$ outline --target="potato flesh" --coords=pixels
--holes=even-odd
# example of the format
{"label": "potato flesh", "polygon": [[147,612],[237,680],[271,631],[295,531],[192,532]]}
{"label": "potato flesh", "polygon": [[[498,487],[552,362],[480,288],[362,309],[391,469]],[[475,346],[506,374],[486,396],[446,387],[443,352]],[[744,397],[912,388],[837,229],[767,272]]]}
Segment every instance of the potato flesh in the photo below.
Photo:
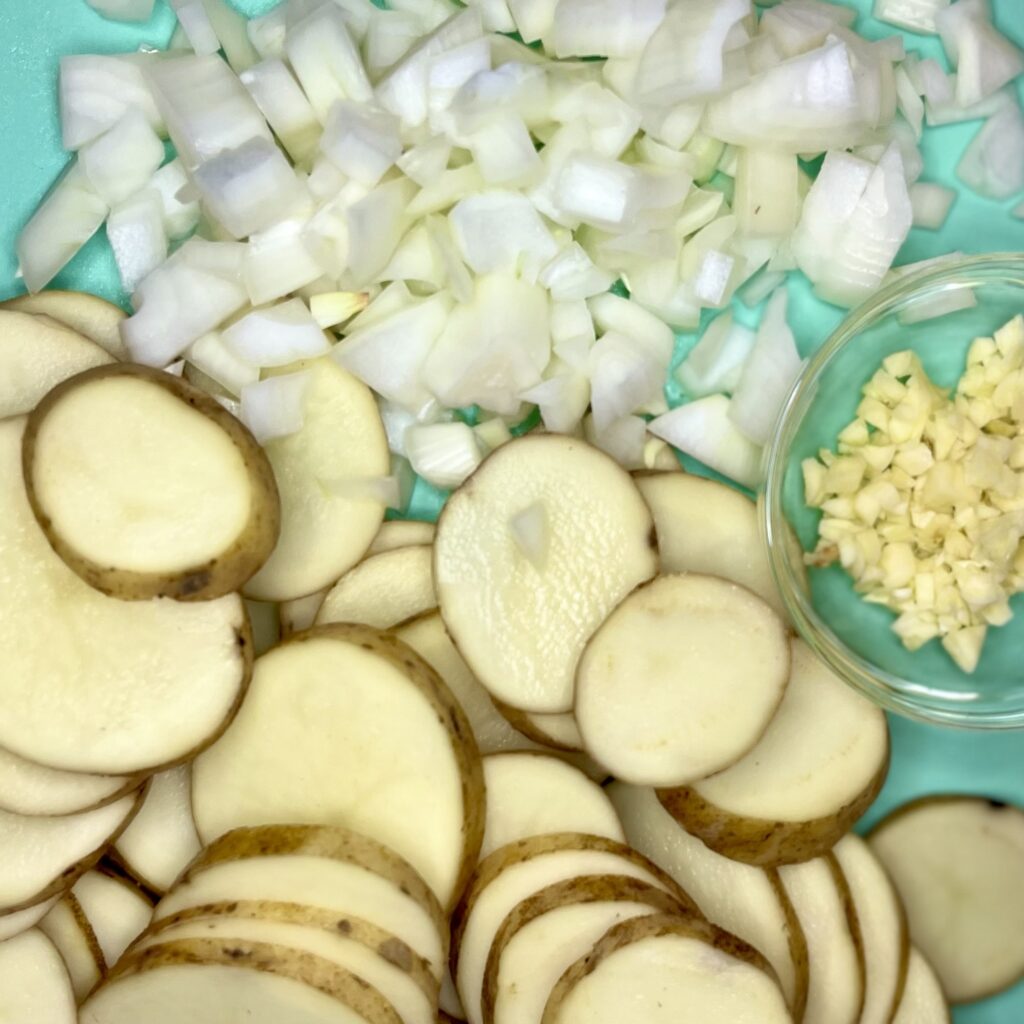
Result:
{"label": "potato flesh", "polygon": [[595,970],[571,989],[557,1013],[553,1015],[552,1024],[619,1024],[627,1020],[641,1020],[648,1024],[704,1024],[713,1020],[763,1024],[789,1024],[791,1019],[779,989],[768,974],[696,939],[675,935],[651,937],[626,945],[606,958]]}
{"label": "potato flesh", "polygon": [[1024,811],[974,798],[953,799],[925,801],[896,813],[871,835],[870,846],[890,874],[906,906],[912,939],[933,967],[952,1003],[971,1001],[1003,989],[1024,974]]}
{"label": "potato flesh", "polygon": [[[495,699],[524,710],[547,713],[571,710],[576,663],[587,639],[616,604],[635,586],[655,574],[657,561],[651,516],[631,478],[605,455],[577,440],[554,435],[521,438],[499,448],[449,501],[440,519],[435,547],[435,583],[445,623],[470,666]],[[508,523],[520,511],[538,503],[544,507],[549,525],[548,553],[541,571],[520,551]]]}
{"label": "potato flesh", "polygon": [[85,915],[99,944],[104,960],[109,967],[115,965],[129,945],[144,931],[152,918],[152,905],[133,884],[97,871],[90,871],[81,877],[72,889],[72,893]]}
{"label": "potato flesh", "polygon": [[0,945],[0,1020],[38,1024],[76,1024],[76,1008],[69,978],[59,954],[51,942],[38,930],[32,929]]}
{"label": "potato flesh", "polygon": [[543,737],[546,744],[561,749],[583,751],[583,742],[575,716],[572,712],[545,714],[520,712],[538,737]]}
{"label": "potato flesh", "polygon": [[117,796],[133,780],[125,777],[64,772],[44,767],[4,750],[0,750],[0,809],[27,815],[62,815],[90,809]]}
{"label": "potato flesh", "polygon": [[80,910],[76,913],[76,902],[64,896],[39,923],[40,930],[53,942],[66,966],[76,1001],[81,1001],[99,983],[105,966],[96,939]]}
{"label": "potato flesh", "polygon": [[500,847],[527,837],[555,832],[573,831],[625,841],[622,826],[612,805],[602,789],[576,768],[556,758],[527,752],[492,755],[484,759],[484,773],[488,796],[485,836],[480,855],[481,859]]}
{"label": "potato flesh", "polygon": [[45,917],[57,904],[57,897],[52,897],[18,911],[7,912],[0,914],[0,943],[31,929],[41,922]]}
{"label": "potato flesh", "polygon": [[120,308],[89,293],[47,290],[33,295],[23,295],[7,301],[0,308],[19,312],[44,315],[55,320],[93,342],[117,360],[129,361],[129,353],[121,337],[120,325],[127,316]]}
{"label": "potato flesh", "polygon": [[415,520],[389,520],[382,524],[367,552],[367,557],[403,547],[433,544],[436,531],[434,523]]}
{"label": "potato flesh", "polygon": [[39,506],[51,521],[53,531],[84,558],[98,565],[141,573],[179,573],[207,563],[232,547],[246,528],[253,511],[254,494],[243,454],[223,428],[176,396],[149,380],[127,376],[90,380],[66,392],[49,410],[39,425],[32,464],[32,480]]}
{"label": "potato flesh", "polygon": [[806,989],[806,977],[798,974],[791,950],[791,924],[779,893],[771,884],[765,870],[720,856],[686,831],[662,806],[652,788],[632,786],[616,780],[606,790],[618,813],[630,845],[668,873],[692,898],[709,921],[750,944],[767,959],[776,973],[789,1006],[795,1005],[799,989]]}
{"label": "potato flesh", "polygon": [[832,815],[863,792],[885,764],[888,734],[884,714],[841,681],[800,640],[793,640],[791,677],[780,707],[760,742],[743,758],[728,769],[693,786],[702,798],[734,815],[788,822],[810,821]]}
{"label": "potato flesh", "polygon": [[636,784],[676,787],[712,774],[739,760],[764,733],[785,692],[790,670],[790,645],[783,622],[767,604],[745,588],[716,577],[694,574],[663,575],[629,595],[597,630],[584,650],[578,669],[575,714],[587,752],[619,779]]}
{"label": "potato flesh", "polygon": [[915,947],[910,952],[905,988],[896,1014],[892,1020],[892,1024],[949,1024],[950,1018],[949,1009],[937,977],[925,958]]}

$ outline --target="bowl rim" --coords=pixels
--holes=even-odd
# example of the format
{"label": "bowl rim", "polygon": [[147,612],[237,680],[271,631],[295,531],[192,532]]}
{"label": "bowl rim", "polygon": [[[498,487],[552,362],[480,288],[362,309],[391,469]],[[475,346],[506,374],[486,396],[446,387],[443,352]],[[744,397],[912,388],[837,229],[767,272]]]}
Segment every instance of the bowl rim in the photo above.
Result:
{"label": "bowl rim", "polygon": [[1024,727],[1024,705],[1002,709],[971,709],[969,701],[948,692],[946,696],[881,668],[848,647],[817,613],[804,588],[805,578],[795,571],[790,554],[794,540],[782,510],[782,491],[792,440],[811,402],[818,383],[836,354],[872,323],[906,303],[949,284],[965,285],[964,276],[1004,268],[1019,275],[1024,287],[1024,252],[998,252],[974,255],[943,257],[897,279],[849,313],[807,362],[784,403],[771,441],[765,452],[763,481],[759,490],[760,526],[771,572],[786,609],[801,638],[848,684],[883,708],[924,723],[980,729],[1010,729]]}

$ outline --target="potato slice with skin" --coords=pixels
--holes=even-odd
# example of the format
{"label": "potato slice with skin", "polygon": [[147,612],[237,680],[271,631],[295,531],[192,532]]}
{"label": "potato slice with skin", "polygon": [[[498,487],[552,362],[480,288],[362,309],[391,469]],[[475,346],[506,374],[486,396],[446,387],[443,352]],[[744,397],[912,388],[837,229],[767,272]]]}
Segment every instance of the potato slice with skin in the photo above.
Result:
{"label": "potato slice with skin", "polygon": [[79,878],[71,892],[89,923],[102,951],[104,963],[111,969],[128,947],[148,926],[152,917],[153,905],[137,886],[127,880],[93,869]]}
{"label": "potato slice with skin", "polygon": [[432,545],[436,532],[435,523],[415,520],[390,520],[383,523],[366,553],[368,557],[398,548],[423,545]]}
{"label": "potato slice with skin", "polygon": [[281,535],[268,563],[245,585],[246,596],[267,601],[284,601],[305,596],[330,585],[362,558],[381,525],[384,513],[383,503],[364,497],[348,497],[330,492],[331,485],[347,479],[387,476],[390,468],[390,455],[379,412],[370,390],[328,356],[310,362],[292,364],[287,372],[309,372],[302,427],[296,434],[270,441],[265,448],[276,478],[282,505]]}
{"label": "potato slice with skin", "polygon": [[36,1024],[77,1024],[76,1004],[69,977],[58,952],[51,941],[36,928],[0,944],[0,1020]]}
{"label": "potato slice with skin", "polygon": [[162,893],[167,891],[185,868],[200,851],[201,845],[192,816],[191,805],[191,767],[186,765],[155,775],[140,811],[115,844],[114,851],[131,875],[152,891]]}
{"label": "potato slice with skin", "polygon": [[0,419],[21,415],[30,412],[51,389],[63,381],[91,368],[113,363],[113,359],[101,348],[81,335],[45,317],[37,317],[29,313],[0,310]]}
{"label": "potato slice with skin", "polygon": [[262,602],[245,599],[245,605],[252,629],[254,654],[258,657],[265,653],[278,643],[281,638],[281,623],[279,609],[276,603]]}
{"label": "potato slice with skin", "polygon": [[[449,499],[439,519],[435,550],[435,584],[445,624],[471,669],[497,700],[524,710],[547,713],[569,711],[572,706],[576,664],[588,637],[626,594],[657,571],[657,553],[652,518],[631,477],[608,456],[578,440],[560,435],[528,435],[497,448]],[[509,524],[516,515],[535,506],[542,509],[547,526],[546,555],[540,569],[520,547]]]}
{"label": "potato slice with skin", "polygon": [[428,546],[418,545],[398,548],[368,557],[343,576],[327,593],[316,615],[315,625],[345,622],[365,624],[380,629],[386,629],[437,607],[433,584],[432,549]]}
{"label": "potato slice with skin", "polygon": [[110,776],[65,772],[44,767],[4,750],[0,750],[0,810],[26,815],[59,816],[96,808],[119,799],[128,793],[139,788],[144,780],[141,776]]}
{"label": "potato slice with skin", "polygon": [[82,335],[99,346],[115,359],[129,362],[129,352],[121,336],[120,325],[126,317],[125,312],[115,305],[89,293],[54,290],[14,297],[0,305],[0,309],[46,316]]}
{"label": "potato slice with skin", "polygon": [[22,910],[68,889],[77,877],[89,869],[124,828],[140,806],[143,794],[142,790],[105,806],[78,814],[58,817],[29,817],[0,812],[0,911]]}
{"label": "potato slice with skin", "polygon": [[771,573],[765,548],[760,535],[756,505],[747,496],[720,482],[684,473],[642,473],[636,475],[636,482],[653,515],[657,530],[662,572],[693,572],[719,576],[745,586],[766,601],[780,614],[785,616],[785,610]]}
{"label": "potato slice with skin", "polygon": [[865,961],[859,922],[848,885],[835,859],[830,855],[804,863],[784,866],[772,872],[794,907],[806,937],[808,954],[808,995],[802,1024],[857,1024],[865,1003]]}
{"label": "potato slice with skin", "polygon": [[570,879],[594,875],[618,875],[639,879],[662,889],[687,908],[694,908],[691,899],[658,868],[624,844],[606,838],[572,833],[564,833],[529,838],[509,845],[491,853],[478,867],[452,920],[453,975],[469,1024],[483,1024],[482,992],[487,960],[492,943],[506,916],[521,902],[547,886]]}
{"label": "potato slice with skin", "polygon": [[235,595],[197,604],[171,601],[123,602],[98,593],[70,570],[52,550],[31,511],[21,478],[21,441],[24,419],[0,421],[0,574],[9,582],[0,592],[0,647],[6,658],[0,681],[0,745],[24,758],[61,770],[95,773],[128,774],[174,765],[210,742],[222,731],[244,693],[252,663],[248,621],[240,598]]}
{"label": "potato slice with skin", "polygon": [[722,857],[689,833],[662,807],[654,790],[615,781],[606,790],[625,829],[628,843],[668,873],[692,898],[708,920],[751,945],[765,957],[774,970],[795,1020],[800,1021],[807,996],[808,975],[806,938],[789,898],[764,869]]}
{"label": "potato slice with skin", "polygon": [[610,875],[573,879],[550,886],[517,905],[505,918],[490,948],[483,983],[483,1018],[486,1024],[533,1024],[540,1019],[550,994],[566,969],[587,952],[611,928],[623,920],[660,913],[675,914],[684,912],[677,900],[662,889],[636,879]]}
{"label": "potato slice with skin", "polygon": [[67,893],[40,922],[39,929],[51,940],[58,951],[68,971],[76,1001],[80,1003],[100,981],[107,968],[96,936],[77,900],[72,893]]}
{"label": "potato slice with skin", "polygon": [[77,574],[99,591],[128,601],[167,596],[179,600],[209,600],[235,591],[263,565],[273,549],[280,529],[280,504],[273,475],[262,449],[242,424],[214,400],[170,374],[131,364],[115,364],[83,372],[52,389],[29,416],[23,439],[23,467],[29,502],[52,547]]}
{"label": "potato slice with skin", "polygon": [[859,1024],[889,1024],[900,1002],[906,980],[910,950],[909,930],[905,911],[891,880],[864,840],[851,833],[838,842],[832,853],[848,885],[858,920],[865,963],[865,998]]}
{"label": "potato slice with skin", "polygon": [[755,746],[766,730],[784,696],[790,673],[790,645],[785,625],[770,606],[746,588],[717,577],[692,573],[658,576],[626,597],[589,639],[577,668],[575,716],[588,753],[618,779],[638,785],[677,786],[707,777],[735,763]]}
{"label": "potato slice with skin", "polygon": [[332,623],[293,637],[258,661],[247,700],[223,738],[193,766],[193,809],[200,838],[208,842],[237,826],[285,821],[344,825],[374,837],[408,859],[446,905],[457,899],[476,862],[483,836],[485,792],[479,754],[468,719],[441,679],[413,650],[393,636],[363,626]]}
{"label": "potato slice with skin", "polygon": [[525,712],[507,705],[496,702],[498,709],[518,731],[540,745],[570,752],[583,752],[583,741],[573,712],[545,714]]}
{"label": "potato slice with skin", "polygon": [[79,1024],[171,1024],[186,1020],[191,1024],[220,1024],[232,1020],[244,1020],[249,1024],[396,1024],[403,1024],[397,1013],[377,990],[355,975],[320,957],[265,943],[195,939],[157,945],[123,961],[109,981],[102,985],[80,1009]]}
{"label": "potato slice with skin", "polygon": [[280,639],[286,639],[290,636],[310,628],[314,625],[318,611],[329,589],[328,588],[303,597],[281,602],[279,606],[280,626]]}
{"label": "potato slice with skin", "polygon": [[751,947],[697,916],[657,915],[626,920],[610,929],[594,948],[566,971],[551,993],[540,1024],[617,1024],[624,1020],[642,1020],[647,1024],[702,1024],[706,1021],[749,1020],[764,1024],[788,1024],[791,1020],[782,995],[767,963]]}
{"label": "potato slice with skin", "polygon": [[625,841],[623,830],[614,808],[603,790],[576,768],[557,758],[534,752],[504,752],[483,758],[484,777],[487,791],[486,827],[480,854],[481,858],[510,843],[533,836],[560,832],[573,831]]}
{"label": "potato slice with skin", "polygon": [[906,907],[912,940],[932,965],[951,1004],[974,1001],[1003,990],[1024,975],[1024,809],[977,797],[949,795],[923,798],[905,805],[878,824],[869,837],[871,849],[889,872]]}
{"label": "potato slice with skin", "polygon": [[0,913],[0,943],[33,928],[42,921],[58,902],[58,897],[54,896],[18,911]]}
{"label": "potato slice with skin", "polygon": [[895,1015],[892,1019],[892,1024],[950,1024],[951,1019],[948,1005],[935,972],[919,950],[912,947],[910,953],[905,986],[899,1006]]}
{"label": "potato slice with skin", "polygon": [[729,768],[692,786],[657,791],[662,804],[686,829],[718,853],[752,864],[766,866],[806,861],[830,849],[865,811],[882,787],[888,768],[888,728],[883,712],[848,687],[823,664],[802,641],[793,640],[792,671],[784,699],[763,737],[745,757]]}

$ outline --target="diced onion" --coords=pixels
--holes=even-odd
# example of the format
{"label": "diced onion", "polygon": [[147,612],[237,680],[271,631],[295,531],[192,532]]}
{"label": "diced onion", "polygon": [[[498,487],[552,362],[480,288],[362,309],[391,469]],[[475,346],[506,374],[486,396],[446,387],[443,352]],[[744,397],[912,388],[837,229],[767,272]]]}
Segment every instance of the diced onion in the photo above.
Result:
{"label": "diced onion", "polygon": [[238,357],[234,350],[227,345],[219,332],[210,332],[197,339],[186,351],[186,360],[217,383],[236,398],[240,396],[244,388],[259,381],[260,375],[258,367]]}
{"label": "diced onion", "polygon": [[451,488],[459,486],[475,470],[482,460],[477,440],[472,428],[462,422],[445,424],[415,425],[408,428],[405,434],[405,444],[408,458],[417,474],[439,488]]}
{"label": "diced onion", "polygon": [[320,136],[321,129],[312,107],[288,67],[278,58],[269,58],[248,68],[239,77],[285,149],[297,164],[308,162],[316,151]]}
{"label": "diced onion", "polygon": [[164,229],[163,204],[160,194],[154,190],[143,190],[112,209],[107,220],[106,232],[115,258],[123,288],[129,293],[134,291],[138,284],[167,258],[168,240]]}
{"label": "diced onion", "polygon": [[713,321],[704,332],[699,341],[677,370],[677,377],[689,396],[694,399],[717,393],[731,394],[739,383],[743,367],[754,344],[755,332],[741,324],[735,323],[731,313],[724,313]]}
{"label": "diced onion", "polygon": [[241,360],[260,367],[284,366],[304,359],[311,359],[329,352],[331,347],[322,329],[316,322],[302,299],[292,299],[274,306],[254,310],[224,329],[222,333],[223,339]]}
{"label": "diced onion", "polygon": [[164,158],[163,144],[141,111],[133,109],[105,133],[82,147],[79,154],[79,166],[95,191],[110,205],[122,202],[141,189],[160,166]]}
{"label": "diced onion", "polygon": [[376,111],[348,100],[339,100],[332,107],[320,141],[321,149],[346,176],[368,186],[376,185],[402,153],[398,119],[384,111]]}
{"label": "diced onion", "polygon": [[296,373],[277,375],[242,388],[240,418],[261,445],[291,435],[302,429],[305,416],[305,402],[311,377],[307,370]]}
{"label": "diced onion", "polygon": [[89,6],[104,16],[116,20],[141,22],[146,21],[152,16],[155,0],[87,0]]}
{"label": "diced onion", "polygon": [[957,167],[957,177],[972,189],[982,195],[996,199],[1007,199],[1024,189],[1024,117],[1019,106],[1014,105],[988,119],[969,145]]}
{"label": "diced onion", "polygon": [[913,226],[939,231],[945,222],[956,197],[956,191],[934,183],[917,182],[910,186],[909,192],[913,214]]}

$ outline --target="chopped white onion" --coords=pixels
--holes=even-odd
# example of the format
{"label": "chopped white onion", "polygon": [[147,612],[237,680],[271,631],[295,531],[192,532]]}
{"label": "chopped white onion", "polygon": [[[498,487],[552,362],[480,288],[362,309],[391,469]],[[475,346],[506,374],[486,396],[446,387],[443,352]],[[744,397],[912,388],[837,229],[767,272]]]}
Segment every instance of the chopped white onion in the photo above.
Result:
{"label": "chopped white onion", "polygon": [[542,570],[546,564],[550,538],[550,527],[546,504],[538,500],[510,516],[508,522],[509,530],[519,550],[536,569]]}
{"label": "chopped white onion", "polygon": [[996,29],[989,19],[980,14],[973,16],[961,16],[962,1],[938,15],[937,19],[947,51],[955,52],[956,72],[956,103],[965,107],[981,102],[1017,77],[1024,69],[1024,53]]}
{"label": "chopped white onion", "polygon": [[550,30],[551,48],[556,57],[587,56],[630,57],[639,55],[665,17],[666,0],[560,0],[555,7],[553,23]]}
{"label": "chopped white onion", "polygon": [[949,6],[950,0],[875,0],[873,14],[879,20],[911,31],[933,34],[937,32],[936,15]]}
{"label": "chopped white onion", "polygon": [[517,192],[493,190],[462,199],[451,211],[448,217],[454,241],[467,265],[476,274],[523,271],[523,277],[533,280],[558,252],[558,244],[530,201]]}
{"label": "chopped white onion", "polygon": [[643,350],[665,369],[671,357],[674,346],[674,333],[667,325],[636,302],[611,293],[604,293],[588,300],[587,305],[599,334],[614,331],[626,337],[632,345]]}
{"label": "chopped white onion", "polygon": [[586,82],[581,85],[576,83],[568,83],[557,92],[548,112],[550,117],[564,125],[582,121],[588,128],[592,147],[598,154],[613,159],[618,159],[628,147],[638,132],[642,119],[641,112],[610,90],[602,87],[597,82]]}
{"label": "chopped white onion", "polygon": [[146,21],[152,16],[155,0],[87,0],[88,5],[105,17],[116,20],[141,22]]}
{"label": "chopped white onion", "polygon": [[924,103],[906,72],[901,68],[896,68],[895,79],[899,111],[913,130],[916,138],[920,139],[922,132],[925,108]]}
{"label": "chopped white onion", "polygon": [[854,21],[855,11],[822,3],[799,3],[787,2],[763,12],[759,27],[760,33],[772,41],[780,57],[787,58],[799,55],[822,46],[838,25],[849,26]]}
{"label": "chopped white onion", "polygon": [[589,353],[596,339],[596,334],[592,316],[586,302],[582,300],[552,302],[550,308],[550,329],[553,350],[556,356],[572,369],[580,373],[586,373],[589,368]]}
{"label": "chopped white onion", "polygon": [[918,181],[910,186],[909,192],[913,215],[914,226],[931,230],[939,230],[945,222],[956,197],[956,191],[937,184]]}
{"label": "chopped white onion", "polygon": [[372,281],[391,259],[409,224],[407,210],[415,190],[415,184],[403,177],[379,185],[363,198],[352,204],[347,211],[347,223],[350,271],[356,284],[361,285]]}
{"label": "chopped white onion", "polygon": [[591,393],[589,379],[581,372],[568,368],[549,377],[545,380],[520,394],[521,399],[537,406],[545,427],[549,432],[572,434],[582,421],[590,402]]}
{"label": "chopped white onion", "polygon": [[472,278],[456,246],[450,222],[436,213],[424,218],[422,222],[435,252],[448,288],[454,298],[459,302],[469,302],[473,293]]}
{"label": "chopped white onion", "polygon": [[436,181],[447,168],[452,148],[451,143],[442,136],[435,136],[420,144],[410,148],[396,161],[399,169],[423,188]]}
{"label": "chopped white onion", "polygon": [[755,332],[743,325],[734,322],[732,314],[727,312],[713,320],[676,372],[677,378],[691,398],[698,398],[717,393],[731,394],[738,386],[743,367],[754,344]]}
{"label": "chopped white onion", "polygon": [[745,147],[738,152],[733,209],[737,219],[737,232],[749,238],[777,238],[790,235],[795,227],[799,216],[800,200],[798,189],[799,166],[795,155],[764,147]]}
{"label": "chopped white onion", "polygon": [[283,56],[287,27],[286,20],[287,4],[280,4],[264,15],[248,20],[246,27],[248,37],[254,48],[262,59],[279,58]]}
{"label": "chopped white onion", "polygon": [[524,42],[533,43],[550,34],[553,27],[558,0],[507,0],[516,27]]}
{"label": "chopped white onion", "polygon": [[[930,127],[988,118],[1018,104],[1015,92],[1010,86],[996,92],[977,103],[966,106],[959,105],[954,98],[946,102],[926,102],[926,122]],[[955,87],[956,75],[951,77],[951,89]]]}
{"label": "chopped white onion", "polygon": [[324,292],[313,295],[309,301],[309,309],[314,320],[320,328],[326,329],[338,326],[353,317],[368,306],[369,296],[364,292]]}
{"label": "chopped white onion", "polygon": [[305,417],[305,403],[310,381],[309,371],[274,376],[242,388],[240,418],[261,445],[275,440],[292,435],[302,429]]}
{"label": "chopped white onion", "polygon": [[486,37],[478,37],[448,48],[431,58],[427,64],[425,77],[428,117],[433,128],[440,131],[448,131],[451,122],[446,112],[463,86],[478,74],[491,70],[490,40]]}
{"label": "chopped white onion", "polygon": [[421,33],[420,20],[413,16],[399,11],[380,10],[370,22],[366,35],[363,47],[366,69],[370,78],[374,80],[400,60],[417,41]]}
{"label": "chopped white onion", "polygon": [[637,416],[625,416],[613,422],[602,430],[598,430],[593,416],[587,416],[584,422],[584,434],[589,443],[603,451],[625,468],[631,470],[645,468],[644,451],[648,440],[645,421]]}
{"label": "chopped white onion", "polygon": [[941,38],[942,44],[951,63],[955,67],[959,57],[959,45],[961,37],[969,28],[969,23],[979,21],[991,21],[992,12],[990,0],[957,0],[956,4],[948,5],[935,16],[936,28]]}
{"label": "chopped white onion", "polygon": [[259,305],[274,301],[316,282],[322,275],[322,269],[305,244],[304,235],[307,217],[300,215],[284,219],[265,231],[252,234],[247,243],[242,272],[243,279],[252,305]]}
{"label": "chopped white onion", "polygon": [[665,364],[650,352],[637,344],[634,339],[617,331],[607,331],[593,346],[590,353],[590,372],[591,404],[596,431],[602,432],[624,416],[640,411],[660,398],[665,378]]}
{"label": "chopped white onion", "polygon": [[313,358],[330,352],[331,346],[323,330],[315,321],[305,303],[296,298],[268,307],[253,310],[223,330],[222,336],[226,344],[244,361],[262,368],[284,366],[300,360]]}
{"label": "chopped white onion", "polygon": [[422,188],[409,204],[407,212],[412,217],[419,217],[447,209],[463,198],[475,194],[486,186],[475,164],[471,163],[460,167],[443,171],[435,180]]}
{"label": "chopped white onion", "polygon": [[286,64],[280,58],[268,58],[244,70],[239,77],[285,149],[297,164],[307,163],[316,151],[321,132],[321,128],[311,105]]}
{"label": "chopped white onion", "polygon": [[97,193],[110,205],[122,202],[141,189],[160,166],[164,158],[163,144],[140,110],[131,109],[107,132],[82,147],[79,153],[79,166]]}
{"label": "chopped white onion", "polygon": [[607,291],[614,282],[612,275],[596,266],[578,242],[572,242],[560,251],[541,270],[538,280],[549,292],[553,301],[569,301],[589,298]]}
{"label": "chopped white onion", "polygon": [[736,295],[743,304],[749,308],[756,307],[767,298],[785,281],[786,275],[785,271],[773,271],[766,267],[749,279],[745,285],[738,289]]}
{"label": "chopped white onion", "polygon": [[463,422],[452,423],[410,426],[405,433],[405,445],[408,458],[417,474],[430,483],[440,488],[453,488],[461,485],[483,460],[476,437],[472,429]]}
{"label": "chopped white onion", "polygon": [[969,145],[957,166],[957,176],[969,187],[980,194],[995,199],[1007,199],[1024,189],[1024,116],[1019,106],[1013,105],[988,119]]}
{"label": "chopped white onion", "polygon": [[198,201],[178,197],[189,187],[188,177],[180,160],[176,159],[166,164],[155,172],[145,187],[158,193],[162,204],[164,229],[169,239],[176,240],[184,237],[191,233],[199,223],[200,210]]}
{"label": "chopped white onion", "polygon": [[193,51],[200,56],[216,54],[220,47],[220,42],[209,18],[203,0],[169,0],[180,25],[184,32]]}
{"label": "chopped white onion", "polygon": [[487,183],[493,185],[519,185],[526,184],[539,177],[542,170],[542,164],[524,121],[513,113],[494,117],[488,124],[478,129],[468,138],[467,143],[482,176]]}
{"label": "chopped white onion", "polygon": [[373,109],[351,101],[339,100],[332,107],[320,141],[320,148],[346,176],[368,186],[376,185],[402,153],[398,119],[385,111]]}
{"label": "chopped white onion", "polygon": [[131,293],[146,276],[155,270],[167,258],[168,242],[164,227],[163,204],[160,194],[154,190],[146,189],[112,208],[107,221],[106,231],[124,290]]}
{"label": "chopped white onion", "polygon": [[228,62],[235,71],[239,73],[256,64],[260,59],[260,55],[253,45],[247,34],[247,19],[225,0],[201,0],[207,17]]}
{"label": "chopped white onion", "polygon": [[219,332],[211,331],[194,341],[186,352],[186,360],[217,383],[236,398],[240,396],[244,388],[259,381],[260,375],[258,367],[242,359],[227,345]]}
{"label": "chopped white onion", "polygon": [[592,153],[576,153],[569,157],[558,179],[555,201],[562,214],[572,220],[611,230],[620,229],[628,224],[638,208],[640,177],[634,167]]}

